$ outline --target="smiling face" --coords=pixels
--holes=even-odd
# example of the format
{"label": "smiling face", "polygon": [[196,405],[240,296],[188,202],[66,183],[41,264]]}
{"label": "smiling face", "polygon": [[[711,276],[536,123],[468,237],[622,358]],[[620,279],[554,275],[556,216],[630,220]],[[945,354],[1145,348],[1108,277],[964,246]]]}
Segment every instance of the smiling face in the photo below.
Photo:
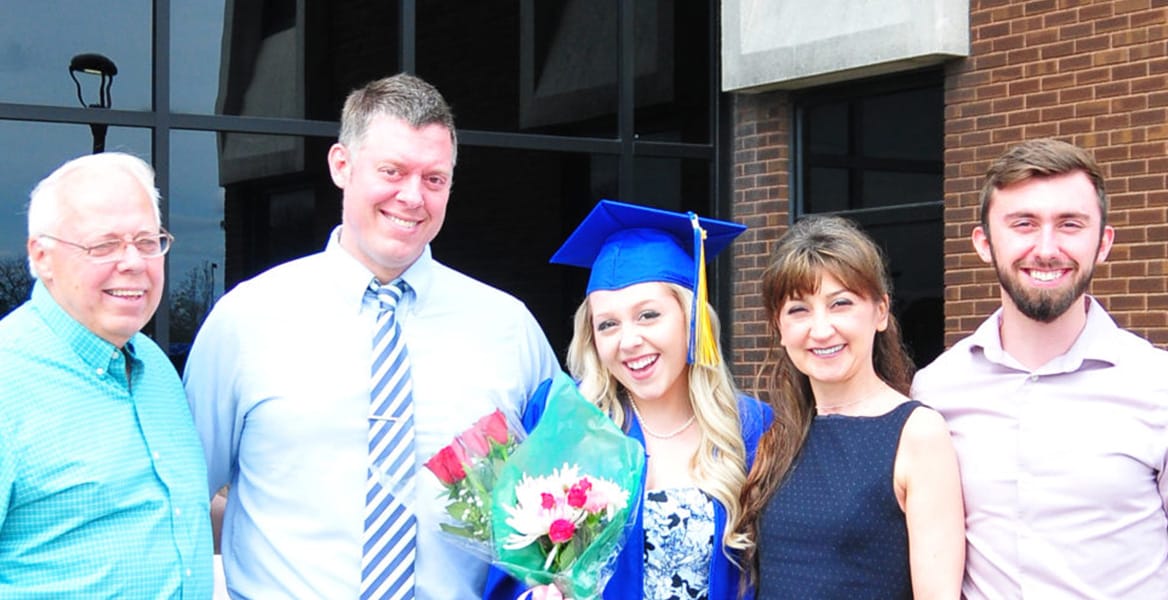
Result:
{"label": "smiling face", "polygon": [[587,300],[592,318],[592,330],[596,351],[601,363],[639,404],[664,399],[688,402],[688,375],[687,352],[688,331],[686,315],[678,298],[664,283],[649,282],[632,285],[615,291],[603,290],[592,291]]}
{"label": "smiling face", "polygon": [[861,378],[876,377],[873,362],[873,347],[876,334],[888,327],[888,300],[884,297],[875,302],[845,288],[833,274],[823,272],[816,291],[785,299],[776,314],[781,344],[797,369],[808,377],[814,386],[825,384],[848,384]]}
{"label": "smiling face", "polygon": [[337,143],[329,151],[329,166],[334,183],[343,190],[343,225],[340,244],[371,271],[384,283],[396,278],[416,260],[442,227],[452,182],[453,166],[453,145],[450,132],[444,125],[432,124],[415,129],[403,120],[387,116],[379,116],[372,119],[362,139],[353,148]]}
{"label": "smiling face", "polygon": [[[130,244],[120,260],[97,265],[79,248],[50,240],[34,237],[28,241],[28,251],[39,277],[58,304],[71,316],[102,339],[121,347],[147,323],[159,305],[164,283],[164,257],[144,258]],[[159,233],[160,227],[151,197],[137,180],[121,169],[83,169],[67,175],[60,184],[61,203],[58,222],[49,234],[87,247],[108,240],[127,239]]]}
{"label": "smiling face", "polygon": [[1011,305],[1028,318],[1045,323],[1052,322],[1081,300],[1089,285],[1096,265],[1107,257],[1114,239],[1114,230],[1109,226],[1104,227],[1097,194],[1088,176],[1082,170],[1064,174],[1033,178],[995,190],[988,207],[988,231],[979,226],[973,231],[973,243],[981,259],[995,267],[1002,289],[1002,301]]}

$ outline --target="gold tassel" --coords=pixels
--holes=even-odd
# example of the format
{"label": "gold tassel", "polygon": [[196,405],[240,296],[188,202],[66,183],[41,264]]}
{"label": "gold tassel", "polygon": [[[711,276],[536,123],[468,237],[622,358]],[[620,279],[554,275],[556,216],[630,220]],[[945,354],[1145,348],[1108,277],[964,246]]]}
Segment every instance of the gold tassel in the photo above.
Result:
{"label": "gold tassel", "polygon": [[700,365],[711,366],[720,365],[721,359],[709,314],[709,310],[704,242],[706,237],[706,231],[698,226],[701,237],[698,250],[698,276],[696,284],[696,308],[694,317],[696,321],[696,355],[695,362]]}

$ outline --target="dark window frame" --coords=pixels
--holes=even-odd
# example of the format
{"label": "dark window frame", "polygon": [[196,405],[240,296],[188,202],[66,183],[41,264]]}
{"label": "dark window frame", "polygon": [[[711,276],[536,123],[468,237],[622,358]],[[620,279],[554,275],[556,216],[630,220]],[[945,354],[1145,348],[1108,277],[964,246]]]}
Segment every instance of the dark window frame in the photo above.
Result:
{"label": "dark window frame", "polygon": [[[459,129],[459,141],[465,146],[603,154],[617,156],[620,195],[628,197],[633,193],[637,158],[679,158],[704,160],[708,165],[710,186],[707,205],[683,207],[718,217],[728,217],[731,200],[727,151],[732,129],[731,107],[721,92],[719,3],[709,0],[708,47],[709,73],[709,140],[705,143],[638,141],[635,125],[635,56],[624,49],[635,48],[634,0],[619,0],[617,7],[619,23],[618,128],[615,138],[583,137]],[[0,102],[0,120],[74,124],[94,124],[145,128],[151,131],[152,163],[156,171],[156,183],[162,194],[163,225],[169,221],[170,172],[181,165],[172,165],[171,133],[179,130],[332,137],[336,137],[340,121],[181,113],[170,111],[171,83],[171,0],[153,0],[152,109],[139,111],[48,106]],[[416,24],[418,0],[399,0],[399,71],[416,71]],[[170,288],[173,282],[168,280],[163,299],[147,332],[164,348],[170,342]],[[729,257],[720,257],[711,272],[713,301],[716,306],[730,307],[730,277],[718,276],[718,272],[730,273]],[[729,323],[730,311],[723,309],[723,321]]]}
{"label": "dark window frame", "polygon": [[[862,179],[865,171],[893,171],[911,173],[943,174],[944,166],[943,155],[932,161],[865,157],[856,150],[863,147],[863,126],[859,115],[860,101],[882,95],[929,88],[944,88],[944,74],[942,69],[932,68],[924,70],[826,86],[792,94],[794,119],[791,222],[811,212],[830,212],[844,214],[859,214],[903,211],[907,208],[916,206],[930,212],[943,206],[943,196],[931,202],[874,207],[864,207],[861,195],[863,190]],[[811,154],[806,150],[810,147],[810,132],[807,125],[807,113],[810,108],[846,102],[849,114],[848,133],[849,152],[845,155]],[[848,170],[848,208],[840,211],[807,211],[807,190],[811,179],[810,172],[812,168],[835,168]]]}
{"label": "dark window frame", "polygon": [[[944,68],[930,69],[826,86],[792,94],[793,121],[792,148],[792,190],[789,219],[792,224],[807,214],[835,214],[852,219],[869,232],[884,249],[893,282],[893,312],[901,318],[902,336],[921,368],[943,349],[944,326],[943,307],[944,273],[943,261],[944,215],[944,108],[943,104]],[[863,156],[863,124],[858,114],[862,101],[879,96],[923,89],[940,90],[942,99],[938,117],[941,137],[936,160],[896,159]],[[866,171],[937,174],[941,181],[935,200],[865,206],[863,200],[863,176]],[[809,109],[839,103],[847,105],[847,153],[843,155],[810,154],[811,138],[808,115]],[[808,206],[811,171],[815,168],[847,169],[847,208],[832,210],[813,210]],[[936,228],[921,239],[904,240],[894,236],[890,240],[886,228]],[[934,243],[939,256],[922,256],[917,247]],[[914,298],[897,288],[902,280],[913,283]],[[892,257],[897,255],[908,259],[897,265]],[[933,263],[926,259],[934,259],[935,268],[920,269]]]}

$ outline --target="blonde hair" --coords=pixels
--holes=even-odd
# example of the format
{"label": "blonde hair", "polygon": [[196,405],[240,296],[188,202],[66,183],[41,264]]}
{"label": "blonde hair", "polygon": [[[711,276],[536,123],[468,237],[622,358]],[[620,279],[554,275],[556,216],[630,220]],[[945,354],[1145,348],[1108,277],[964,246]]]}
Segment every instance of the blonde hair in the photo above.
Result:
{"label": "blonde hair", "polygon": [[[728,524],[736,522],[740,513],[739,493],[746,479],[745,445],[742,437],[738,406],[738,393],[725,361],[716,366],[687,365],[687,378],[689,397],[700,431],[699,446],[690,462],[690,471],[699,488],[725,506]],[[608,414],[618,426],[627,432],[628,396],[614,375],[603,366],[596,351],[590,307],[586,298],[575,312],[573,337],[568,349],[567,364],[569,371],[578,382],[581,393]],[[691,291],[679,285],[661,282],[670,290],[682,309],[687,323],[691,322]],[[727,527],[722,541],[724,548],[741,549],[746,546],[745,539]],[[714,332],[714,339],[718,339],[720,329],[715,311],[706,306]]]}

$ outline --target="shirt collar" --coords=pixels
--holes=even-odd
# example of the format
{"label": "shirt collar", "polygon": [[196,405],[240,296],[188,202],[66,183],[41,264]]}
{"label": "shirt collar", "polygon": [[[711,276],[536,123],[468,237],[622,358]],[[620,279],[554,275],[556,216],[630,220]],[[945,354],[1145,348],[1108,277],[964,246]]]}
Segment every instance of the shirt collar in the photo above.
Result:
{"label": "shirt collar", "polygon": [[[88,329],[63,309],[39,279],[34,285],[30,301],[33,308],[41,317],[49,328],[90,367],[100,374],[110,370],[111,363],[120,357],[122,350]],[[137,334],[125,344],[125,352],[131,360],[134,356],[134,340],[141,334]]]}
{"label": "shirt collar", "polygon": [[[341,226],[336,226],[330,234],[324,253],[329,266],[327,276],[332,278],[336,289],[345,299],[354,313],[360,312],[365,301],[365,292],[375,277],[372,272],[340,245]],[[418,259],[400,275],[410,285],[411,293],[403,297],[403,306],[408,306],[412,303],[416,304],[420,298],[425,298],[431,288],[435,269],[430,247],[427,243]]]}
{"label": "shirt collar", "polygon": [[1113,319],[1096,299],[1088,295],[1088,304],[1087,321],[1083,330],[1067,355],[1072,356],[1078,355],[1081,361],[1093,360],[1105,362],[1111,365],[1117,365],[1122,359],[1124,354],[1118,345],[1110,342],[1111,333],[1117,330],[1118,326]]}
{"label": "shirt collar", "polygon": [[[1107,342],[1109,333],[1117,329],[1117,325],[1103,307],[1093,296],[1087,295],[1087,319],[1083,329],[1067,352],[1053,359],[1038,370],[1056,373],[1077,371],[1085,361],[1097,361],[1112,365],[1118,364],[1121,359],[1119,348],[1115,345]],[[1003,310],[999,308],[977,328],[970,338],[970,351],[980,350],[988,360],[998,364],[1021,370],[1027,370],[1005,352],[1002,346],[999,326]]]}

